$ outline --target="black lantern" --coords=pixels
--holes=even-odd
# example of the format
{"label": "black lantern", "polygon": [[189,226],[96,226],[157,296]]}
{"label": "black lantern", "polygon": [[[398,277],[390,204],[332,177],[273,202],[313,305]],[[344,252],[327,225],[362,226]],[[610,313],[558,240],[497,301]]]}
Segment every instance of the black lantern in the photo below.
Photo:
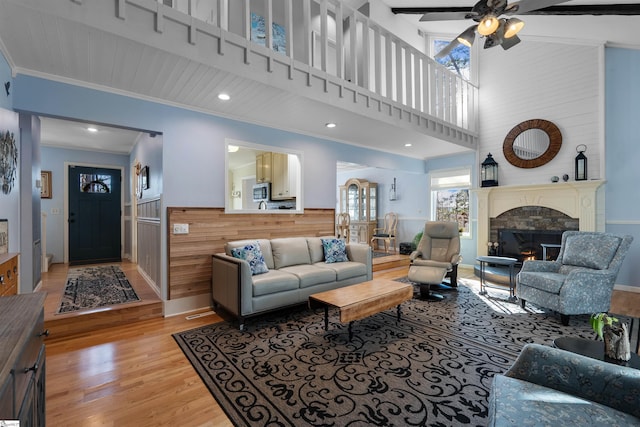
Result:
{"label": "black lantern", "polygon": [[587,180],[587,157],[583,154],[586,150],[586,146],[583,144],[578,145],[576,149],[579,154],[575,157],[575,181]]}
{"label": "black lantern", "polygon": [[481,167],[481,187],[487,187],[498,186],[498,164],[493,158],[491,153],[489,153],[486,159],[482,162]]}

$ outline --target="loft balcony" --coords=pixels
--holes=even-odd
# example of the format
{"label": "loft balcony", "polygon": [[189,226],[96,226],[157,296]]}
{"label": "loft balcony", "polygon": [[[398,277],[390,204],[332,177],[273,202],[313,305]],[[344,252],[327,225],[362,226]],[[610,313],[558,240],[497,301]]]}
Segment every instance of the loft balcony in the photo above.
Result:
{"label": "loft balcony", "polygon": [[[9,62],[17,72],[39,75],[113,90],[229,117],[324,136],[315,123],[320,117],[338,117],[341,122],[358,126],[349,133],[336,138],[385,150],[384,144],[414,140],[425,141],[419,157],[435,156],[476,148],[478,127],[477,119],[478,89],[395,36],[356,10],[335,0],[2,0],[3,15],[21,18],[3,20],[0,35],[9,53]],[[222,104],[217,98],[218,91],[234,92],[234,103]],[[17,40],[32,44],[29,54],[23,54]]]}

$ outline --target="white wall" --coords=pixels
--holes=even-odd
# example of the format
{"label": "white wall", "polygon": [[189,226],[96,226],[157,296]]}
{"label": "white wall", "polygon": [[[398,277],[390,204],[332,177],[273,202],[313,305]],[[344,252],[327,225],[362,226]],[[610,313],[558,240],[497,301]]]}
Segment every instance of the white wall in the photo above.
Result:
{"label": "white wall", "polygon": [[[479,60],[480,64],[480,131],[479,154],[481,162],[490,151],[499,165],[499,185],[510,185],[540,183],[549,183],[552,176],[561,176],[566,173],[573,179],[576,148],[579,144],[586,144],[587,150],[589,179],[604,178],[603,155],[604,140],[603,129],[603,47],[594,45],[563,44],[531,41],[526,41],[505,52],[499,47],[480,51]],[[546,165],[532,169],[521,169],[509,164],[504,157],[502,147],[506,135],[514,126],[523,121],[537,118],[546,119],[556,124],[562,133],[563,139],[562,146],[557,156]]]}
{"label": "white wall", "polygon": [[[21,251],[20,238],[20,172],[19,174],[20,160],[16,166],[16,174],[13,188],[8,195],[0,191],[0,219],[7,219],[9,228],[8,238],[9,240],[9,252],[17,252]],[[18,114],[0,107],[0,131],[13,133],[18,151],[19,156],[21,152],[20,135],[18,121]],[[26,220],[30,220],[29,216]]]}

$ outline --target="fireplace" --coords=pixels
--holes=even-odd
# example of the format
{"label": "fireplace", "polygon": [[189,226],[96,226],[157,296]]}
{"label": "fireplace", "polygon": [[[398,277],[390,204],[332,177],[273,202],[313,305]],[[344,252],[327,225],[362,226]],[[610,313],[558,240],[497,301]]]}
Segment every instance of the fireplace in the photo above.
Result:
{"label": "fireplace", "polygon": [[543,251],[543,244],[560,245],[563,230],[530,230],[508,229],[500,229],[498,232],[498,242],[497,255],[502,256],[516,258],[519,264],[526,260],[530,260],[534,259],[543,260],[543,252],[546,252],[547,260],[554,260],[557,256],[560,248],[556,246],[548,247],[547,251]]}
{"label": "fireplace", "polygon": [[[546,214],[538,215],[532,215],[533,223],[519,224],[517,214],[512,225],[502,224],[494,224],[499,229],[540,230],[558,232],[561,236],[562,230],[577,229],[584,231],[604,231],[604,180],[590,180],[563,183],[505,186],[491,187],[474,189],[473,191],[477,196],[477,256],[487,255],[488,249],[488,242],[496,242],[498,236],[492,232],[492,221],[504,213],[516,208],[545,207],[562,213],[577,224],[569,224],[563,221],[560,225],[555,218],[550,221]],[[551,224],[557,226],[557,230],[550,230]]]}

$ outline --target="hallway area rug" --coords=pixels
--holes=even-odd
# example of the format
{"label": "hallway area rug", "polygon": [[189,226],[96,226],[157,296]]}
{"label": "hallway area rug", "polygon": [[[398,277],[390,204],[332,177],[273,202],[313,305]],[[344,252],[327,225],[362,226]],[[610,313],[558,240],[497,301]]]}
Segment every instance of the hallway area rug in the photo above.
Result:
{"label": "hallway area rug", "polygon": [[174,334],[177,343],[234,425],[322,426],[365,425],[388,426],[471,426],[486,425],[488,413],[488,395],[495,374],[506,372],[526,343],[552,344],[554,338],[567,335],[593,338],[587,316],[572,317],[570,326],[563,326],[555,314],[542,311],[521,309],[518,304],[479,295],[479,287],[473,284],[460,286],[440,302],[429,302],[415,298],[402,304],[402,318],[398,322],[396,310],[392,309],[355,322],[353,326],[354,338],[349,342],[347,325],[339,323],[337,310],[329,310],[329,330],[324,330],[324,310],[312,311],[303,307],[264,315],[247,321],[245,331],[239,331],[235,323],[222,322]]}
{"label": "hallway area rug", "polygon": [[139,301],[140,299],[126,277],[125,273],[118,266],[112,265],[96,266],[69,269],[65,288],[57,314],[62,314],[71,312]]}

